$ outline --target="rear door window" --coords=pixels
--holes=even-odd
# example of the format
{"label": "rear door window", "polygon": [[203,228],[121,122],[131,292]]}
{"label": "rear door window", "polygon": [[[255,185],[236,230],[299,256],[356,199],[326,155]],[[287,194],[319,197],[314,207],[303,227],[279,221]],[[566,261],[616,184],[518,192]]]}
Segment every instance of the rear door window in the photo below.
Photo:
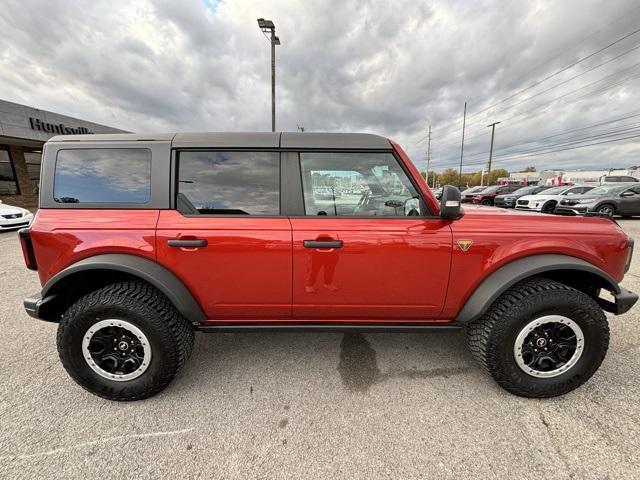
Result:
{"label": "rear door window", "polygon": [[151,150],[142,148],[92,148],[87,149],[65,149],[58,151],[55,164],[54,183],[54,200],[58,203],[102,203],[125,204],[145,204],[149,202],[151,193]]}
{"label": "rear door window", "polygon": [[280,214],[280,154],[276,152],[193,151],[181,151],[178,158],[177,206],[184,213],[212,215],[241,215],[276,216]]}

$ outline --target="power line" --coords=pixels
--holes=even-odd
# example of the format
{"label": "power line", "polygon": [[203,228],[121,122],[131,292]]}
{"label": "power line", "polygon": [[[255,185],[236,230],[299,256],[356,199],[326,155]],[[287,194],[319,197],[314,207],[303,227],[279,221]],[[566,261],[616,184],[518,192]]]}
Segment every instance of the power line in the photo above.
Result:
{"label": "power line", "polygon": [[619,38],[613,42],[572,63],[534,83],[523,89],[489,106],[471,115],[472,117],[484,112],[496,106],[529,90],[575,66],[613,46],[634,35],[640,32],[640,28],[639,28]]}
{"label": "power line", "polygon": [[[526,158],[544,155],[587,147],[604,144],[622,141],[628,139],[639,138],[640,134],[637,135],[627,136],[620,138],[600,141],[586,144],[546,151],[541,151],[537,153],[517,155],[501,159],[502,162],[510,162]],[[482,165],[486,162],[473,162],[466,165],[468,166],[475,166]],[[440,166],[441,168],[446,167],[450,168],[453,164]]]}

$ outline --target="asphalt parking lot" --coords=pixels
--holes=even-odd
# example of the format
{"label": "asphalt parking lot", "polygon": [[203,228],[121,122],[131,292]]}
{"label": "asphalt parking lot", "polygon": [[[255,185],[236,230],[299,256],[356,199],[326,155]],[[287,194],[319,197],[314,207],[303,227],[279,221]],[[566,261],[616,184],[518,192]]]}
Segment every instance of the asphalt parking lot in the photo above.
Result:
{"label": "asphalt parking lot", "polygon": [[[161,394],[145,401],[130,403],[107,402],[84,391],[69,378],[59,363],[55,346],[55,325],[30,319],[22,309],[22,298],[38,290],[37,275],[24,267],[15,232],[0,233],[0,339],[0,478],[343,478],[550,478],[639,478],[640,467],[640,306],[623,316],[611,318],[611,350],[598,373],[588,383],[569,395],[551,400],[530,400],[508,395],[474,365],[462,334],[296,334],[290,333],[198,334],[193,356],[179,377]],[[636,254],[632,268],[623,285],[640,292],[640,255]],[[640,238],[640,219],[619,222],[633,236]]]}

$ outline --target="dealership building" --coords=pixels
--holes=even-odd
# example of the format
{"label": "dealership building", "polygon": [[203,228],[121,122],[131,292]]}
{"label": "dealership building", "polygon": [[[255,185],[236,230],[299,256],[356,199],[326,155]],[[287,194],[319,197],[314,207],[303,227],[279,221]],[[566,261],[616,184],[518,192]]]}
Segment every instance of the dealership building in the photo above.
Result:
{"label": "dealership building", "polygon": [[56,135],[72,134],[125,133],[125,131],[107,126],[11,102],[0,100],[0,200],[8,204],[20,206],[33,207],[37,206],[42,146],[47,140]]}

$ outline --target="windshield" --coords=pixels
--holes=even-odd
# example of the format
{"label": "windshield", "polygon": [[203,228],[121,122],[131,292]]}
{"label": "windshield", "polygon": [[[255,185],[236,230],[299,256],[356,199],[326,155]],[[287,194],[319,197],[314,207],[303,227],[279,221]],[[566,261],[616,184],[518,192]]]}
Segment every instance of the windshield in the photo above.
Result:
{"label": "windshield", "polygon": [[516,194],[522,194],[522,195],[534,192],[538,187],[536,186],[528,186],[519,189],[513,192],[514,196]]}
{"label": "windshield", "polygon": [[561,186],[559,187],[554,187],[544,191],[544,194],[547,195],[556,195],[564,191],[570,187],[565,186]]}
{"label": "windshield", "polygon": [[589,195],[593,195],[597,196],[611,194],[616,194],[622,192],[630,187],[626,185],[624,186],[603,186],[595,188],[587,193]]}

